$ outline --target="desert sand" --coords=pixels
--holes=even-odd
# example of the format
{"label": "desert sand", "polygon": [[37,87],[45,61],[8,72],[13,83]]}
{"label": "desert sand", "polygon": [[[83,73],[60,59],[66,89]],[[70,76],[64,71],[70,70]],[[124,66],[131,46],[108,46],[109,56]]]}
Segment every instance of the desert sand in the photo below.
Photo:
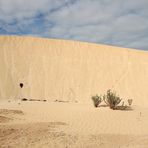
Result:
{"label": "desert sand", "polygon": [[[148,84],[148,52],[132,49],[103,45],[74,41],[70,41],[51,39],[45,39],[32,37],[0,36],[0,147],[4,148],[8,147],[17,148],[50,148],[108,148],[148,148]],[[97,94],[102,94],[109,89],[116,90],[119,95],[124,99],[126,104],[127,99],[133,99],[132,110],[113,110],[103,106],[95,108],[90,96]],[[22,98],[29,99],[26,101],[21,101]],[[20,88],[20,83],[23,83],[23,88]],[[31,98],[33,101],[27,101]]]}

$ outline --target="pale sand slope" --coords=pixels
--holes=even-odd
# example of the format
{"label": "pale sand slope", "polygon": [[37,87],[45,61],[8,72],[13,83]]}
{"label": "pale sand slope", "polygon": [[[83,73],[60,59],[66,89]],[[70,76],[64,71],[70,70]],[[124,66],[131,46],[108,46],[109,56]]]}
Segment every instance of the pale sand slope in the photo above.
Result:
{"label": "pale sand slope", "polygon": [[[148,84],[148,52],[144,51],[128,49],[110,46],[71,41],[27,37],[7,36],[0,36],[0,99],[6,100],[11,99],[17,99],[21,97],[37,99],[46,99],[52,101],[57,99],[74,102],[76,101],[81,102],[90,102],[90,96],[97,93],[104,93],[107,89],[114,88],[122,97],[134,99],[134,103],[144,106],[148,106],[148,90],[147,92]],[[22,93],[19,86],[20,82],[24,83],[24,87]]]}
{"label": "pale sand slope", "polygon": [[[32,148],[36,147],[39,148],[43,147],[44,148],[95,148],[148,148],[148,108],[142,108],[137,106],[133,106],[133,111],[113,111],[106,107],[94,108],[92,104],[82,103],[70,103],[48,102],[19,102],[21,103],[13,102],[1,102],[0,108],[5,108],[5,110],[0,110],[0,118],[1,120],[1,116],[9,118],[10,121],[0,120],[0,146],[2,148],[10,147],[15,148],[25,148],[27,147]],[[15,111],[20,110],[22,111]]]}
{"label": "pale sand slope", "polygon": [[[59,148],[113,148],[148,148],[148,93],[148,52],[101,45],[70,41],[34,38],[30,37],[13,37],[7,36],[5,37],[0,37],[0,117],[0,147],[4,148],[8,147],[17,148],[32,148],[36,147]],[[111,110],[107,107],[94,108],[90,97],[94,94],[99,93],[103,93],[110,88],[117,90],[121,97],[129,98],[133,98],[133,110],[129,111]],[[33,101],[21,102],[19,99],[23,97],[29,99],[47,99],[47,102],[37,102]],[[24,82],[24,87],[22,90],[18,87],[20,82]],[[66,103],[54,102],[54,100],[58,100],[69,101]]]}

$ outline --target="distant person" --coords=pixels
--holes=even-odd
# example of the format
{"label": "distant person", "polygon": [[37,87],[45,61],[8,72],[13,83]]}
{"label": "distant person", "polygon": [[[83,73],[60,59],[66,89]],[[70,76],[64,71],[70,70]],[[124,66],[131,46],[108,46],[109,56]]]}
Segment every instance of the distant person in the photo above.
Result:
{"label": "distant person", "polygon": [[23,87],[23,83],[20,83],[20,87],[22,88]]}
{"label": "distant person", "polygon": [[21,89],[20,92],[19,100],[20,99],[21,100],[23,98],[22,93],[22,89],[24,85],[25,84],[21,83],[19,85]]}

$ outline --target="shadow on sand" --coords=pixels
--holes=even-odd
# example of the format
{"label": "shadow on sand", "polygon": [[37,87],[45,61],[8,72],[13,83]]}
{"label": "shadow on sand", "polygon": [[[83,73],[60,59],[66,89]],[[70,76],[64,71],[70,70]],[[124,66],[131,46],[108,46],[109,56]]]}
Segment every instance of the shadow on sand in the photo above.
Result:
{"label": "shadow on sand", "polygon": [[[122,106],[117,106],[114,110],[128,111],[132,111],[133,109],[132,110],[131,106],[124,105],[126,106],[120,105]],[[102,105],[97,106],[99,107],[110,107],[108,105],[104,104]]]}
{"label": "shadow on sand", "polygon": [[132,109],[131,106],[117,106],[115,110],[130,111],[134,110]]}

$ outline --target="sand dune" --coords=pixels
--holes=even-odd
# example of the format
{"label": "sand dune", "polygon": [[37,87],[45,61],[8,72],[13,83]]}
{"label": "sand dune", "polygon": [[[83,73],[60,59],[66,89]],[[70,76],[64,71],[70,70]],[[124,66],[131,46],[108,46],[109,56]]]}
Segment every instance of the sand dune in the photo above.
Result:
{"label": "sand dune", "polygon": [[[35,148],[47,148],[97,148],[148,148],[148,94],[148,52],[137,50],[81,42],[39,38],[10,36],[0,36],[0,147],[4,148],[8,147],[15,148]],[[109,89],[115,89],[124,99],[133,99],[132,110],[125,111],[117,110],[112,110],[107,107],[103,107],[94,108],[91,98],[91,95],[98,93],[102,94]],[[23,83],[24,87],[20,89],[20,83]],[[26,98],[26,101],[21,101],[22,98]]]}
{"label": "sand dune", "polygon": [[[122,96],[126,98],[133,98],[135,104],[148,105],[147,96],[148,98],[148,90],[147,92],[148,84],[148,52],[103,45],[93,44],[73,41],[69,41],[49,39],[45,39],[28,37],[6,36],[0,36],[0,99],[19,99],[20,96],[26,98],[54,100],[57,99],[75,102],[73,101],[86,102],[90,101],[90,96],[97,93],[104,93],[107,89],[114,88]],[[24,88],[21,90],[19,86],[20,82],[24,83]]]}

